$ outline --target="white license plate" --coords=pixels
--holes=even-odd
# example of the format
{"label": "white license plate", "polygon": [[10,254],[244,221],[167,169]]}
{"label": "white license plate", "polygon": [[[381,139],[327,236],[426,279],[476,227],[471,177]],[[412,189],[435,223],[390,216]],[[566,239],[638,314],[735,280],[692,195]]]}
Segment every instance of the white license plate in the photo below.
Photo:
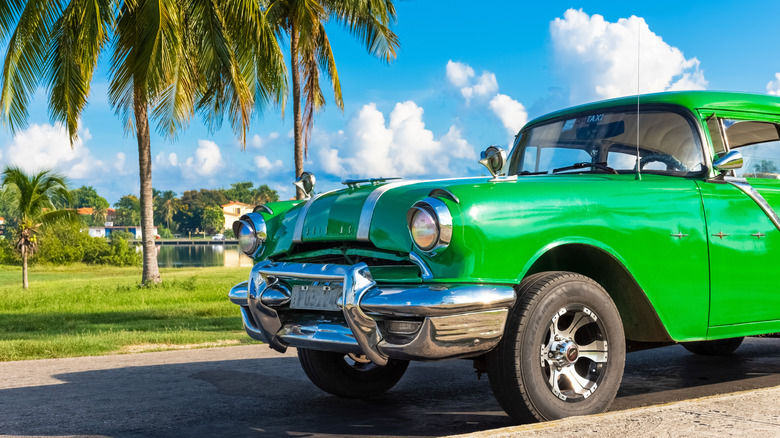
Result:
{"label": "white license plate", "polygon": [[336,302],[341,298],[343,288],[339,286],[307,285],[295,285],[292,289],[290,307],[294,309],[336,311],[340,310]]}

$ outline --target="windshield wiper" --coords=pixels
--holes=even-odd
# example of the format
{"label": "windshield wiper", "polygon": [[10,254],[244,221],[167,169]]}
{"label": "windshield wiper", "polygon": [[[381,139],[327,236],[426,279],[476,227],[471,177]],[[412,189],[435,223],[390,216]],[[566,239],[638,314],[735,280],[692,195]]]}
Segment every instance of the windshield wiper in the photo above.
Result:
{"label": "windshield wiper", "polygon": [[541,175],[549,173],[546,171],[531,172],[527,170],[523,170],[523,171],[517,173],[516,175],[524,176],[529,175]]}
{"label": "windshield wiper", "polygon": [[606,162],[598,162],[594,163],[590,162],[579,162],[570,166],[554,169],[551,173],[555,173],[563,171],[587,168],[595,168],[610,173],[615,174],[619,174],[616,170],[608,166]]}

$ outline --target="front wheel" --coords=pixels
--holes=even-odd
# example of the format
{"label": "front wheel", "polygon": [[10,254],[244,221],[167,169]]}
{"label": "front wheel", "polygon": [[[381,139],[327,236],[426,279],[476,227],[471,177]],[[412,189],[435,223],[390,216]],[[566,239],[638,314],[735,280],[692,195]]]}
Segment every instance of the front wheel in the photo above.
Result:
{"label": "front wheel", "polygon": [[372,362],[366,357],[362,355],[348,354],[304,349],[297,349],[299,360],[306,375],[315,385],[324,391],[337,396],[352,398],[363,398],[379,395],[391,389],[403,376],[409,364],[407,360],[390,359],[386,366],[380,366]]}
{"label": "front wheel", "polygon": [[605,411],[613,400],[621,382],[625,360],[625,340],[622,324],[618,310],[605,290],[597,283],[589,278],[571,272],[545,272],[530,276],[521,283],[518,292],[518,300],[508,321],[504,336],[498,345],[488,356],[488,371],[491,387],[500,405],[512,417],[520,422],[543,421],[578,415],[589,415]]}

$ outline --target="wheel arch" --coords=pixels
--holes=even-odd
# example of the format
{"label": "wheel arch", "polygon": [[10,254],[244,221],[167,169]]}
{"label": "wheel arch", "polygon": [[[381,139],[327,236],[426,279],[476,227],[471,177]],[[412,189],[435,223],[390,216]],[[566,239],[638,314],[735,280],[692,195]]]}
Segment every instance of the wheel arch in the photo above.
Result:
{"label": "wheel arch", "polygon": [[587,243],[565,243],[546,248],[526,271],[524,277],[540,272],[549,271],[565,271],[574,272],[589,277],[601,285],[609,294],[619,311],[627,340],[642,343],[661,343],[672,342],[671,338],[646,295],[624,264],[606,250]]}

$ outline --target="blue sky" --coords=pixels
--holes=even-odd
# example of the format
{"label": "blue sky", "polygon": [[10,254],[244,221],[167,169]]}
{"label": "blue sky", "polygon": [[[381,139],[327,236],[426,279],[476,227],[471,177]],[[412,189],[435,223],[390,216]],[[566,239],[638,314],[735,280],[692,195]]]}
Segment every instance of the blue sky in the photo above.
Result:
{"label": "blue sky", "polygon": [[[491,1],[483,5],[462,1],[439,2],[412,0],[397,2],[398,22],[394,28],[402,44],[397,61],[387,65],[370,56],[352,36],[335,24],[328,27],[342,83],[345,111],[339,111],[326,90],[327,106],[317,115],[306,168],[317,176],[318,191],[337,187],[340,180],[357,177],[401,176],[412,179],[485,174],[475,160],[480,150],[493,143],[506,147],[512,136],[526,121],[550,111],[583,102],[637,93],[637,34],[641,51],[639,81],[642,93],[675,89],[702,89],[773,93],[780,91],[777,74],[780,70],[780,27],[774,23],[780,8],[778,1],[638,2],[541,2]],[[13,163],[30,170],[52,167],[68,176],[72,186],[91,185],[112,203],[125,194],[138,194],[137,146],[134,137],[126,137],[106,98],[107,70],[102,64],[94,83],[90,103],[82,118],[82,140],[71,150],[65,132],[48,118],[45,90],[40,90],[31,108],[29,129],[13,134],[0,130],[0,166]],[[284,119],[278,109],[270,109],[251,126],[246,150],[242,150],[229,128],[211,134],[196,120],[173,142],[152,136],[153,187],[178,192],[191,189],[227,187],[233,182],[247,180],[273,187],[285,198],[293,196],[292,114],[290,104]]]}

